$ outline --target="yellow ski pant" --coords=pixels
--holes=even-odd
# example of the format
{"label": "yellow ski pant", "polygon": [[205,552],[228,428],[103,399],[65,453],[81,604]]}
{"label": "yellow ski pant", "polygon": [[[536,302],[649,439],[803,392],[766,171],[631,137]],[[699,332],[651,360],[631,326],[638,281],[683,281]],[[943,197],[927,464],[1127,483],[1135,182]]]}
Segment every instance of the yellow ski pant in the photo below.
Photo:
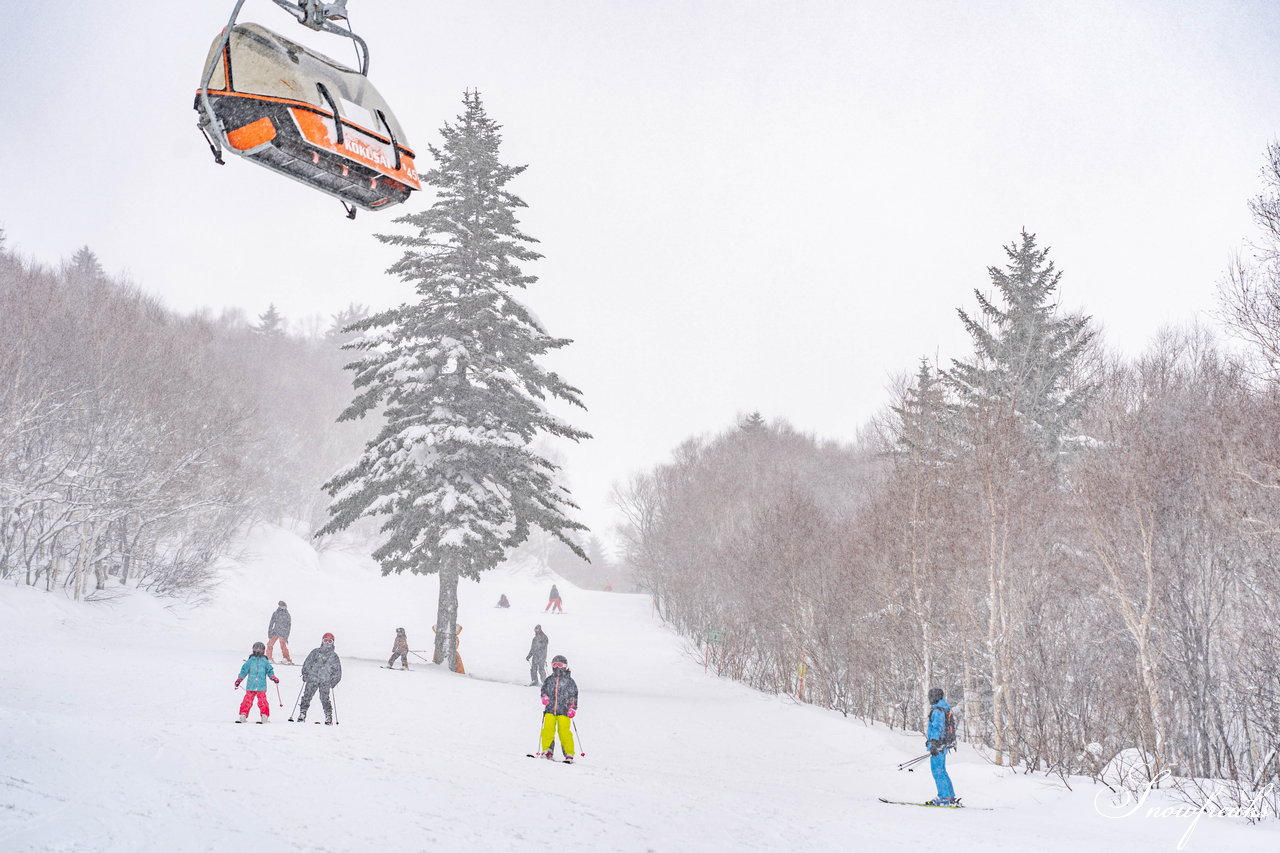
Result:
{"label": "yellow ski pant", "polygon": [[557,726],[558,728],[562,752],[567,756],[575,755],[575,747],[571,729],[571,719],[565,715],[544,714],[541,743],[543,752],[551,750],[554,742]]}

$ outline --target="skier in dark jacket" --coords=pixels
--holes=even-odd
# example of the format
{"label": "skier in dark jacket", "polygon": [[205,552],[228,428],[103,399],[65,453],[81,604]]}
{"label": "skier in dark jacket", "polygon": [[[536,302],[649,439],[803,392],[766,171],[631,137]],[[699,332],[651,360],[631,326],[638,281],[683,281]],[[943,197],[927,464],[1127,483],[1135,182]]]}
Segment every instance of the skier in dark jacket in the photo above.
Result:
{"label": "skier in dark jacket", "polygon": [[301,675],[305,685],[301,699],[300,710],[296,721],[304,723],[306,713],[315,694],[318,689],[325,716],[325,725],[332,724],[333,720],[331,695],[330,691],[341,681],[342,675],[341,662],[334,649],[334,634],[324,633],[321,646],[311,651],[304,662]]}
{"label": "skier in dark jacket", "polygon": [[531,679],[530,686],[537,686],[547,677],[546,666],[546,658],[549,639],[542,630],[540,625],[535,625],[533,638],[530,650],[525,659],[531,662]]}
{"label": "skier in dark jacket", "polygon": [[943,690],[935,687],[930,689],[928,696],[930,707],[926,735],[926,746],[931,754],[930,765],[937,789],[937,797],[930,801],[925,805],[944,806],[956,806],[960,802],[955,796],[953,787],[945,764],[948,745],[945,740],[947,715],[951,707],[944,697]]}
{"label": "skier in dark jacket", "polygon": [[562,612],[562,604],[560,594],[555,584],[553,584],[550,592],[548,604],[544,610],[550,610],[554,607],[554,612]]}
{"label": "skier in dark jacket", "polygon": [[394,668],[394,663],[398,656],[401,660],[403,669],[408,670],[407,659],[407,655],[409,651],[406,630],[402,627],[396,629],[396,636],[393,645],[392,654],[387,665],[388,668]]}
{"label": "skier in dark jacket", "polygon": [[575,715],[578,702],[578,689],[569,669],[566,657],[557,654],[552,660],[552,673],[543,682],[541,690],[541,700],[544,707],[544,716],[541,745],[543,758],[553,759],[553,744],[558,730],[562,753],[566,763],[573,763],[575,748],[571,727],[571,720]]}
{"label": "skier in dark jacket", "polygon": [[272,615],[267,633],[269,638],[266,652],[268,660],[274,663],[274,649],[276,642],[280,642],[281,651],[285,663],[293,664],[287,643],[291,628],[291,618],[284,600],[278,602],[278,608]]}

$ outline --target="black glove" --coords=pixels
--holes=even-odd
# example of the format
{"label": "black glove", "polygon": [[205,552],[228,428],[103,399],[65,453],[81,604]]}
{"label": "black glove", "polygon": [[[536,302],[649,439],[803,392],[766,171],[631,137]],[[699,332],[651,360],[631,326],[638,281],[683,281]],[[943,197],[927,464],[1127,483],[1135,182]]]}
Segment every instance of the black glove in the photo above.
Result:
{"label": "black glove", "polygon": [[931,756],[936,756],[942,753],[943,751],[940,741],[935,739],[927,740],[927,745]]}

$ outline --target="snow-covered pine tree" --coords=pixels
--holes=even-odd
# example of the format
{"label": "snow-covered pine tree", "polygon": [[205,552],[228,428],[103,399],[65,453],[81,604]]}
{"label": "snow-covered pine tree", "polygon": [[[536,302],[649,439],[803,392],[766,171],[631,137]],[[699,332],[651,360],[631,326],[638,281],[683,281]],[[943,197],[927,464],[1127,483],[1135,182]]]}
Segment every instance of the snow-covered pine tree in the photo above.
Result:
{"label": "snow-covered pine tree", "polygon": [[349,328],[369,316],[370,311],[367,305],[351,302],[343,309],[331,315],[331,322],[324,333],[326,340],[341,345],[358,336]]}
{"label": "snow-covered pine tree", "polygon": [[978,290],[974,290],[984,322],[974,320],[962,309],[956,310],[975,344],[975,359],[971,362],[953,360],[953,368],[943,375],[965,406],[997,402],[1010,406],[1015,417],[1038,432],[1038,440],[1049,453],[1057,453],[1063,437],[1079,419],[1085,404],[1096,388],[1088,384],[1071,387],[1078,358],[1094,336],[1087,315],[1058,315],[1055,297],[1061,274],[1047,258],[1049,249],[1037,249],[1035,236],[1022,229],[1019,243],[1004,247],[1010,263],[1004,270],[993,266],[987,270],[1002,304],[998,306]]}
{"label": "snow-covered pine tree", "polygon": [[767,425],[763,417],[759,411],[755,410],[750,413],[741,419],[739,423],[739,427],[743,432],[751,434],[759,434],[767,431]]}
{"label": "snow-covered pine tree", "polygon": [[912,461],[925,466],[939,465],[953,452],[954,438],[954,426],[951,422],[951,409],[942,375],[926,359],[921,358],[914,385],[904,388],[899,404],[890,408],[897,420],[891,426],[894,451],[909,457]]}
{"label": "snow-covered pine tree", "polygon": [[266,336],[281,336],[285,333],[283,316],[279,312],[274,303],[269,303],[267,311],[259,315],[259,323],[252,327],[253,331]]}
{"label": "snow-covered pine tree", "polygon": [[518,266],[542,257],[528,246],[536,241],[520,231],[515,212],[526,205],[506,187],[525,167],[506,166],[499,160],[500,126],[487,117],[478,92],[466,92],[456,123],[442,127],[443,146],[429,147],[436,165],[424,178],[439,194],[430,209],[394,220],[417,228],[414,235],[379,235],[381,241],[406,249],[389,271],[414,286],[420,299],[363,319],[350,327],[365,334],[347,347],[363,354],[350,365],[358,394],[340,419],[355,419],[383,406],[384,425],[356,462],[324,485],[334,499],[323,534],[342,530],[361,517],[383,517],[384,544],[373,553],[385,572],[439,573],[440,589],[436,626],[436,657],[454,668],[458,577],[474,578],[499,564],[507,551],[525,541],[532,527],[539,527],[585,558],[571,533],[587,529],[567,515],[575,506],[567,489],[555,483],[556,465],[532,448],[539,433],[576,441],[590,437],[548,412],[545,403],[553,397],[584,409],[579,390],[539,365],[538,358],[571,342],[550,336],[535,317],[511,293],[537,281]]}

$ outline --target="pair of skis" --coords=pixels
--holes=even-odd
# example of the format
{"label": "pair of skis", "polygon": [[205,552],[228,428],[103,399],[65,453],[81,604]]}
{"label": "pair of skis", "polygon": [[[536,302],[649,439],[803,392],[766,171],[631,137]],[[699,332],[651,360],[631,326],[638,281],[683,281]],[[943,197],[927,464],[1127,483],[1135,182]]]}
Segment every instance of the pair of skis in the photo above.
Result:
{"label": "pair of skis", "polygon": [[932,802],[919,802],[897,801],[882,798],[878,798],[880,802],[888,804],[894,804],[943,809],[962,809],[985,810],[994,810],[989,808],[964,806],[958,797],[955,803],[950,805],[936,804]]}
{"label": "pair of skis", "polygon": [[[546,759],[546,756],[541,754],[531,754],[527,754],[528,758]],[[572,764],[575,763],[573,759],[567,757],[560,760],[560,763]]]}

